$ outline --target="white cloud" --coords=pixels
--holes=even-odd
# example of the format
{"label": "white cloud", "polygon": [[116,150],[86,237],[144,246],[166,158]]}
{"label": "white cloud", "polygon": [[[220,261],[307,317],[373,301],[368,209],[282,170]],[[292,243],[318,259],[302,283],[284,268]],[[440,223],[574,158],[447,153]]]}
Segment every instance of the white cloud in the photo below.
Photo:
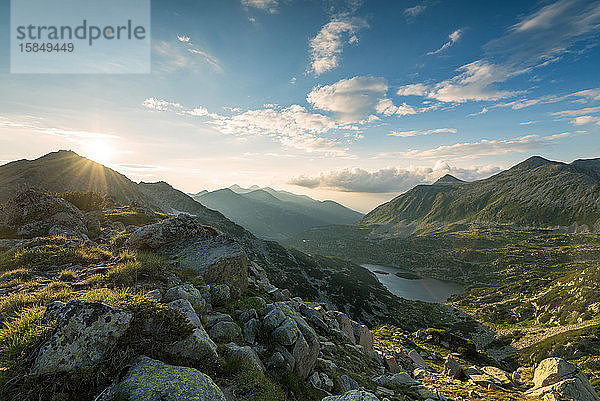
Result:
{"label": "white cloud", "polygon": [[474,116],[486,114],[489,110],[487,107],[483,107],[479,112],[468,114],[467,117],[472,117]]}
{"label": "white cloud", "polygon": [[359,18],[337,17],[322,27],[318,34],[310,40],[311,56],[311,65],[310,70],[318,75],[336,68],[339,64],[346,36],[348,43],[352,44],[356,43],[358,39],[355,34],[357,30],[368,27],[368,25],[365,20]]}
{"label": "white cloud", "polygon": [[492,64],[484,60],[479,60],[463,66],[458,69],[460,74],[451,79],[436,84],[429,92],[427,96],[434,99],[444,102],[453,102],[462,103],[470,100],[477,101],[483,101],[496,100],[512,96],[519,92],[500,90],[495,88],[494,84],[503,82],[513,75],[505,68],[501,66]]}
{"label": "white cloud", "polygon": [[296,77],[292,77],[289,82],[293,85],[296,84],[297,80],[297,78]]}
{"label": "white cloud", "polygon": [[491,166],[475,166],[467,168],[457,168],[440,159],[433,167],[411,167],[407,168],[393,167],[385,168],[372,172],[359,168],[350,168],[320,173],[318,176],[303,176],[295,177],[290,180],[290,184],[311,188],[323,187],[345,192],[380,193],[403,192],[419,184],[432,183],[446,174],[451,174],[463,180],[472,180],[486,178],[500,171],[501,167]]}
{"label": "white cloud", "polygon": [[545,136],[544,139],[549,140],[553,140],[560,139],[576,135],[582,135],[587,133],[587,131],[577,131],[573,132],[565,132],[548,136]]}
{"label": "white cloud", "polygon": [[278,9],[278,0],[241,0],[242,5],[247,7],[251,7],[263,10],[272,14],[277,13]]}
{"label": "white cloud", "polygon": [[199,107],[188,109],[177,103],[154,98],[148,98],[141,104],[147,109],[164,112],[171,112],[182,116],[201,117],[205,118],[203,122],[212,126],[221,133],[241,138],[256,137],[268,137],[277,141],[286,147],[300,149],[306,152],[328,154],[340,156],[347,156],[347,143],[360,138],[360,131],[357,126],[337,121],[327,116],[307,111],[304,107],[297,105],[286,107],[270,104],[266,104],[260,109],[242,111],[238,109],[228,109],[233,115],[222,115],[215,113],[211,113],[204,107]]}
{"label": "white cloud", "polygon": [[412,7],[406,8],[404,11],[404,15],[409,19],[415,18],[416,17],[424,12],[427,8],[428,7],[426,3],[421,3],[423,4],[418,4]]}
{"label": "white cloud", "polygon": [[445,133],[458,133],[457,129],[453,128],[437,128],[439,129],[423,130],[397,131],[390,132],[388,135],[392,136],[401,137],[410,137],[427,135]]}
{"label": "white cloud", "polygon": [[552,115],[561,117],[572,116],[579,116],[587,114],[596,113],[600,112],[600,106],[596,107],[591,107],[580,109],[570,110],[566,110],[552,113]]}
{"label": "white cloud", "polygon": [[439,158],[457,159],[466,158],[473,158],[483,156],[501,155],[515,152],[520,153],[524,153],[534,151],[546,145],[537,135],[531,135],[518,138],[502,140],[483,140],[476,142],[459,143],[451,145],[445,145],[430,149],[422,150],[411,150],[403,152],[393,152],[383,153],[378,156],[382,157],[400,157],[424,159]]}
{"label": "white cloud", "polygon": [[413,84],[401,86],[397,91],[397,95],[402,96],[409,96],[413,95],[418,96],[423,96],[427,94],[427,90],[428,88],[427,86],[420,83],[416,83],[418,84]]}
{"label": "white cloud", "polygon": [[171,72],[183,69],[201,70],[202,65],[206,64],[210,66],[212,70],[218,73],[222,73],[223,69],[218,59],[206,51],[200,49],[192,43],[190,37],[178,35],[177,40],[172,42],[162,41],[155,41],[153,45],[153,52],[155,57],[153,61],[160,71]]}
{"label": "white cloud", "polygon": [[177,35],[177,39],[181,42],[182,42],[186,43],[190,41],[190,37],[186,35]]}
{"label": "white cloud", "polygon": [[361,76],[348,79],[343,79],[331,85],[317,86],[307,95],[307,102],[317,109],[335,113],[341,120],[348,121],[356,121],[367,116],[371,111],[375,109],[378,103],[385,95],[388,88],[384,78]]}
{"label": "white cloud", "polygon": [[461,38],[463,30],[459,29],[450,34],[449,37],[449,41],[445,43],[438,49],[434,51],[428,52],[427,55],[434,55],[442,52],[454,44]]}
{"label": "white cloud", "polygon": [[600,125],[600,117],[596,116],[582,115],[584,116],[579,116],[572,120],[570,124],[577,125],[583,125],[597,123],[595,124]]}
{"label": "white cloud", "polygon": [[518,124],[523,125],[529,125],[537,123],[537,121],[532,121],[533,120],[529,121],[521,122]]}
{"label": "white cloud", "polygon": [[419,111],[414,108],[406,103],[403,103],[399,106],[395,106],[391,99],[385,98],[379,101],[376,106],[375,109],[377,113],[382,114],[386,116],[390,116],[395,114],[404,116],[405,115],[413,115],[418,113]]}
{"label": "white cloud", "polygon": [[526,16],[508,30],[507,34],[488,43],[485,47],[489,54],[507,56],[507,64],[522,67],[541,65],[555,60],[581,40],[594,40],[597,35],[600,24],[600,3],[596,1],[580,0],[560,0],[545,6],[533,13]]}
{"label": "white cloud", "polygon": [[600,88],[594,88],[596,89],[591,89],[579,91],[572,94],[572,96],[577,96],[591,100],[597,101],[600,100]]}

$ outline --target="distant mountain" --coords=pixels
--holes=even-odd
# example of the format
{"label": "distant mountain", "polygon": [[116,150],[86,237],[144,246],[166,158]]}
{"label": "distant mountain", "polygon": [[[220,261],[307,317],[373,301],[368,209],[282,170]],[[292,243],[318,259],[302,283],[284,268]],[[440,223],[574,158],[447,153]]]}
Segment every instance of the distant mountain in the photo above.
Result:
{"label": "distant mountain", "polygon": [[[308,300],[325,302],[372,326],[387,321],[408,329],[437,325],[448,312],[443,306],[409,301],[394,296],[366,269],[345,260],[308,255],[294,249],[286,249],[276,242],[262,240],[216,211],[209,209],[182,192],[163,182],[137,184],[118,172],[69,151],[52,152],[35,160],[20,160],[0,166],[0,203],[12,198],[19,190],[33,188],[39,191],[82,191],[93,190],[104,194],[123,204],[134,204],[171,214],[187,213],[196,217],[199,222],[213,227],[233,237],[242,245],[250,260],[265,268],[272,283]],[[451,323],[446,321],[440,325]]]}
{"label": "distant mountain", "polygon": [[256,186],[246,189],[234,185],[230,187],[210,192],[201,192],[191,196],[197,201],[211,209],[217,210],[230,219],[246,228],[261,238],[279,240],[285,239],[311,228],[321,226],[335,224],[351,224],[359,220],[363,215],[332,201],[317,201],[307,196],[294,194],[289,192],[275,190],[271,188],[260,188]]}
{"label": "distant mountain", "polygon": [[459,179],[449,174],[446,174],[434,182],[433,185],[451,185],[458,184],[466,182],[464,181]]}
{"label": "distant mountain", "polygon": [[552,161],[537,156],[530,158],[507,170],[486,179],[465,183],[449,175],[432,185],[420,185],[369,212],[358,224],[363,225],[388,225],[418,223],[444,223],[464,221],[479,221],[499,223],[512,223],[524,226],[567,226],[574,223],[600,226],[600,159],[578,160],[570,164]]}

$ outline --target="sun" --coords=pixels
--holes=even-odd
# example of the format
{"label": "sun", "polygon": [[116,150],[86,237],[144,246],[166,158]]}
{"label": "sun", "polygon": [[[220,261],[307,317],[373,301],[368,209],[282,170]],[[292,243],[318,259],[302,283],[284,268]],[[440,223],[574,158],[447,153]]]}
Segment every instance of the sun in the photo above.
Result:
{"label": "sun", "polygon": [[90,159],[97,162],[102,164],[106,164],[111,162],[114,156],[115,152],[114,148],[108,143],[104,141],[92,141],[85,144],[84,147],[84,155]]}

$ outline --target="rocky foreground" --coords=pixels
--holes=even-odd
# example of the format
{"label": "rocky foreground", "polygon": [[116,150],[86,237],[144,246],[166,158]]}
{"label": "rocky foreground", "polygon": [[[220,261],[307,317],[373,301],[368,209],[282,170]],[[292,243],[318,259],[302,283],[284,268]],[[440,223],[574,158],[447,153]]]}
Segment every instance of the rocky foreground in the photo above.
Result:
{"label": "rocky foreground", "polygon": [[512,371],[476,348],[471,341],[441,329],[427,328],[411,333],[387,325],[370,329],[346,314],[329,308],[326,303],[310,302],[273,285],[263,268],[248,258],[243,248],[234,240],[184,214],[174,217],[128,208],[83,212],[62,198],[30,191],[17,196],[0,209],[0,228],[18,238],[1,240],[0,280],[0,399],[5,400],[228,400],[479,400],[600,400],[585,375],[575,366],[559,358],[548,358],[535,367],[520,367]]}

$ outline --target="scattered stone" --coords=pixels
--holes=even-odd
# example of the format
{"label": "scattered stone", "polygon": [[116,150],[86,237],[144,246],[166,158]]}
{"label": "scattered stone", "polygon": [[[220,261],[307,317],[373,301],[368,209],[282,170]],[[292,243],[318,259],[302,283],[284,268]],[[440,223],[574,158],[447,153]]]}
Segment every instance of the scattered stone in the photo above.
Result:
{"label": "scattered stone", "polygon": [[183,299],[189,301],[189,302],[197,313],[200,314],[204,313],[206,308],[206,303],[204,299],[198,289],[191,285],[192,284],[185,284],[179,285],[171,288],[165,293],[164,298],[164,302],[168,303],[175,300],[179,299]]}
{"label": "scattered stone", "polygon": [[358,382],[349,376],[345,374],[339,377],[339,382],[340,386],[344,392],[347,392],[351,390],[357,390],[359,387]]}
{"label": "scattered stone", "polygon": [[387,386],[389,387],[397,384],[410,385],[418,385],[419,383],[411,377],[408,373],[404,372],[400,372],[392,375],[381,375],[374,379],[375,382],[383,386]]}
{"label": "scattered stone", "polygon": [[412,361],[416,367],[427,370],[431,369],[427,363],[419,353],[413,349],[412,349],[408,351],[408,356]]}
{"label": "scattered stone", "polygon": [[600,399],[588,380],[585,374],[574,365],[561,358],[546,358],[535,368],[533,381],[535,386],[525,394],[533,396],[543,396],[547,394],[551,394],[556,395],[558,399],[573,399],[579,401],[599,401]]}
{"label": "scattered stone", "polygon": [[354,331],[354,335],[357,344],[362,346],[363,350],[366,354],[371,355],[374,351],[374,340],[373,336],[368,327],[359,323],[352,321]]}
{"label": "scattered stone", "polygon": [[496,380],[498,384],[504,387],[508,387],[514,384],[513,383],[508,373],[496,367],[490,366],[486,366],[482,368],[484,373],[492,377]]}
{"label": "scattered stone", "polygon": [[463,369],[459,362],[453,355],[449,354],[446,359],[444,366],[444,375],[449,377],[453,379],[461,379],[465,377]]}
{"label": "scattered stone", "polygon": [[150,400],[173,401],[226,401],[224,394],[211,378],[195,369],[187,367],[168,365],[162,362],[141,355],[133,361],[128,369],[126,368],[119,376],[121,380],[97,399],[101,401],[107,401],[116,399],[133,401]]}
{"label": "scattered stone", "polygon": [[226,356],[231,357],[238,357],[246,361],[258,371],[265,373],[265,367],[256,353],[251,347],[247,346],[239,346],[233,343],[228,343],[224,348],[224,352]]}
{"label": "scattered stone", "polygon": [[210,287],[211,301],[213,305],[218,306],[224,305],[230,298],[231,294],[229,286],[226,284],[218,284]]}
{"label": "scattered stone", "polygon": [[351,390],[341,395],[324,397],[322,401],[379,401],[379,399],[373,394],[369,392],[362,390]]}
{"label": "scattered stone", "polygon": [[210,338],[216,341],[221,342],[228,342],[238,340],[242,338],[241,328],[233,321],[220,321],[210,328],[209,333]]}
{"label": "scattered stone", "polygon": [[399,373],[400,369],[398,364],[394,356],[390,355],[386,355],[384,359],[384,364],[387,370],[392,373]]}
{"label": "scattered stone", "polygon": [[177,299],[170,302],[166,305],[180,312],[184,315],[190,324],[196,328],[203,327],[201,323],[200,319],[192,306],[188,300],[182,299]]}
{"label": "scattered stone", "polygon": [[216,360],[217,356],[217,346],[212,340],[201,325],[194,329],[191,335],[184,339],[176,342],[166,347],[165,351],[169,354],[174,356],[181,357],[193,360],[197,362],[204,362],[207,360]]}
{"label": "scattered stone", "polygon": [[256,336],[258,328],[259,323],[258,319],[254,318],[253,318],[249,320],[244,324],[243,332],[244,340],[248,343],[253,345],[256,341]]}
{"label": "scattered stone", "polygon": [[57,302],[49,306],[44,319],[49,322],[56,320],[57,328],[51,336],[41,347],[33,364],[32,373],[36,375],[47,373],[66,372],[93,365],[100,361],[105,354],[127,330],[133,318],[133,313],[96,302],[71,301],[66,304]]}

